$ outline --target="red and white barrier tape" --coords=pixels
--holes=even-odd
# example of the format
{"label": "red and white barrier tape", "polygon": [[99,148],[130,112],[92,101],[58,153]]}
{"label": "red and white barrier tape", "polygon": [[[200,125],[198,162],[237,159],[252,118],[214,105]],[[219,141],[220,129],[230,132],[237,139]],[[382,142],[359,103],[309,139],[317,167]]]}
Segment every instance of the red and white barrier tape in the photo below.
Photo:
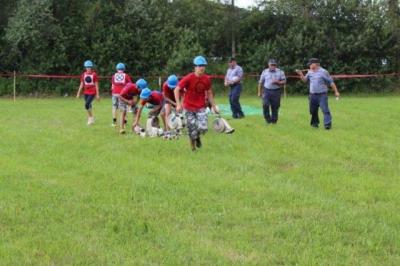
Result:
{"label": "red and white barrier tape", "polygon": [[[370,78],[394,77],[400,77],[400,73],[391,73],[387,74],[336,74],[330,75],[335,79],[349,79]],[[15,76],[18,77],[28,78],[35,79],[80,79],[81,75],[69,75],[47,74],[29,74],[17,73]],[[223,75],[212,75],[211,73],[210,78],[215,79],[223,79],[226,77]],[[14,77],[13,73],[0,73],[0,77]],[[288,75],[285,77],[292,79],[299,79],[299,75]],[[244,77],[253,77],[257,78],[261,75],[255,74],[248,74]],[[111,76],[99,76],[99,79],[111,79]],[[161,76],[149,76],[148,79],[157,79]],[[161,77],[164,79],[167,77]]]}

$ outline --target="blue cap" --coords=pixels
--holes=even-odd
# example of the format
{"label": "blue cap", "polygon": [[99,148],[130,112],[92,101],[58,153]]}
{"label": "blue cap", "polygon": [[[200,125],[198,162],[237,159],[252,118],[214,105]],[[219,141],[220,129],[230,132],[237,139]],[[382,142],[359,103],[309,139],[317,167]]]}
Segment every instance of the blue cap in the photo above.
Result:
{"label": "blue cap", "polygon": [[274,59],[269,59],[268,62],[268,64],[277,65],[277,61]]}
{"label": "blue cap", "polygon": [[148,84],[146,80],[142,78],[136,81],[136,85],[139,89],[143,89],[147,88]]}
{"label": "blue cap", "polygon": [[167,86],[171,89],[173,89],[177,87],[178,83],[178,79],[176,75],[170,75],[167,80]]}
{"label": "blue cap", "polygon": [[149,98],[151,94],[151,90],[149,88],[146,88],[142,89],[142,90],[140,94],[140,98],[143,99],[147,99]]}
{"label": "blue cap", "polygon": [[121,63],[119,63],[116,65],[116,69],[119,70],[123,70],[121,71],[125,70],[125,64]]}
{"label": "blue cap", "polygon": [[196,56],[193,61],[193,64],[196,66],[207,65],[207,61],[206,60],[203,56]]}
{"label": "blue cap", "polygon": [[92,68],[94,65],[92,61],[90,60],[86,60],[84,63],[84,67],[87,68]]}

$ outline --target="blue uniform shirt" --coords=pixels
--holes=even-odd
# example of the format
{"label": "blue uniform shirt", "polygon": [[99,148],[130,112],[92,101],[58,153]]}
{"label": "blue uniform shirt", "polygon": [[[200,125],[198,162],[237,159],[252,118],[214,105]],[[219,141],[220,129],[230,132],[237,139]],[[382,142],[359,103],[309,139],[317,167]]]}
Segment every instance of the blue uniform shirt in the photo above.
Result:
{"label": "blue uniform shirt", "polygon": [[309,70],[305,77],[309,83],[310,89],[310,93],[324,93],[328,91],[328,84],[329,86],[334,83],[328,71],[321,67],[318,70],[314,71]]}
{"label": "blue uniform shirt", "polygon": [[260,77],[259,84],[263,84],[263,87],[266,89],[278,89],[282,86],[281,85],[272,83],[273,80],[283,81],[287,79],[286,78],[284,72],[278,68],[277,68],[273,71],[268,68],[267,67],[262,73]]}
{"label": "blue uniform shirt", "polygon": [[228,68],[225,78],[226,81],[231,82],[236,82],[238,81],[234,80],[234,77],[238,77],[240,81],[241,80],[243,76],[243,69],[238,65],[237,65],[233,68]]}

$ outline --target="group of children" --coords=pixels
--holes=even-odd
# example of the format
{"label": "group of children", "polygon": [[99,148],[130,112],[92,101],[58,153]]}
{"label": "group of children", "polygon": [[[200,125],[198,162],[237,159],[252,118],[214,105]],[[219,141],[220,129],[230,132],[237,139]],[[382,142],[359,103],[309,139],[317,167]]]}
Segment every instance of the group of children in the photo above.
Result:
{"label": "group of children", "polygon": [[[112,127],[119,127],[119,134],[126,134],[127,113],[132,111],[133,117],[132,130],[134,131],[139,125],[141,114],[145,106],[151,106],[149,113],[149,117],[161,117],[163,123],[164,131],[170,130],[167,121],[168,117],[173,111],[177,113],[184,111],[186,119],[190,141],[191,149],[194,150],[201,147],[200,135],[205,133],[208,129],[208,125],[206,109],[207,105],[216,113],[218,113],[211,89],[211,81],[208,75],[205,74],[206,59],[202,56],[198,56],[193,59],[194,68],[194,72],[185,76],[179,81],[177,75],[170,75],[162,86],[161,91],[150,89],[146,80],[141,78],[134,83],[129,75],[125,72],[126,68],[123,63],[117,63],[116,68],[117,72],[111,77],[112,109]],[[77,95],[78,99],[83,91],[85,102],[85,108],[88,114],[88,125],[92,125],[95,121],[92,110],[92,103],[95,98],[99,100],[99,84],[97,75],[94,69],[94,63],[89,60],[84,62],[85,71],[81,74],[80,84]],[[118,124],[118,111],[120,113],[119,126]]]}

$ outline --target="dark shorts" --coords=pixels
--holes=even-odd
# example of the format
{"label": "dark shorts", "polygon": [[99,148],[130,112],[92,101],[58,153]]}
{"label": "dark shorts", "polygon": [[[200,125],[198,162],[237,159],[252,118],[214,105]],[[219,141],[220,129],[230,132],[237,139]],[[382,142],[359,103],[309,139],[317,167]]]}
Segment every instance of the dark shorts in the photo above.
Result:
{"label": "dark shorts", "polygon": [[87,110],[91,110],[92,108],[92,103],[95,97],[95,95],[90,95],[86,94],[84,95],[85,105],[85,109]]}

